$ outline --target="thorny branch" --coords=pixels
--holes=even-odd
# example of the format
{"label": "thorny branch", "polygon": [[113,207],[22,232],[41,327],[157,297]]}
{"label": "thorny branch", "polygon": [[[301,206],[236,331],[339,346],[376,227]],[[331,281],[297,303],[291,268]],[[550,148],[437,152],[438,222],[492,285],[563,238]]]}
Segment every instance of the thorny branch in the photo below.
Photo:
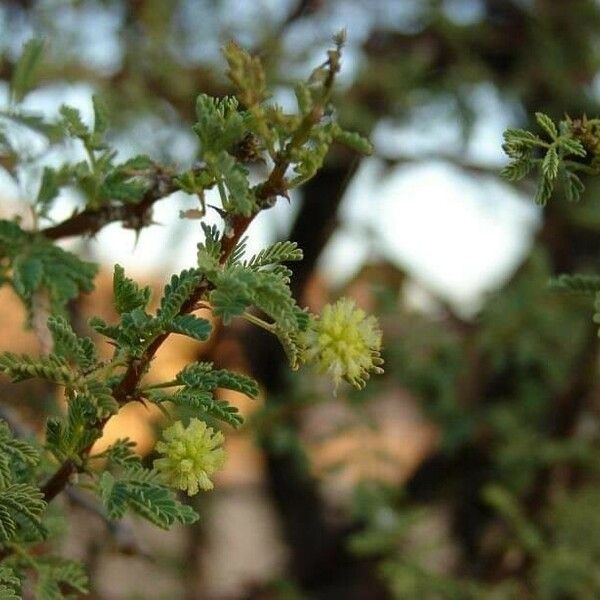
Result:
{"label": "thorny branch", "polygon": [[[273,168],[267,180],[255,189],[258,208],[250,217],[235,216],[221,237],[221,263],[225,262],[241,238],[256,215],[265,208],[272,205],[272,200],[280,196],[286,196],[289,185],[285,175],[291,163],[292,150],[303,145],[307,141],[312,127],[319,122],[323,115],[325,106],[329,99],[334,81],[334,76],[339,68],[338,63],[330,65],[330,75],[325,83],[321,104],[315,107],[303,119],[291,140],[277,155]],[[135,397],[137,386],[163,342],[168,338],[169,333],[162,333],[154,339],[140,358],[129,363],[121,380],[113,389],[113,396],[119,404],[123,404]],[[78,471],[78,466],[72,459],[64,461],[41,489],[45,499],[48,503],[64,489],[72,475]],[[192,313],[210,288],[209,281],[203,279],[181,308],[180,314]],[[51,229],[56,236],[56,231],[71,232],[82,226],[85,220],[81,220],[67,227],[66,222]],[[147,206],[159,199],[156,193],[148,195]],[[91,445],[82,452],[83,457],[91,451]],[[106,420],[99,423],[100,429],[104,427]],[[93,218],[88,222],[97,223]],[[163,182],[163,189],[168,187]]]}

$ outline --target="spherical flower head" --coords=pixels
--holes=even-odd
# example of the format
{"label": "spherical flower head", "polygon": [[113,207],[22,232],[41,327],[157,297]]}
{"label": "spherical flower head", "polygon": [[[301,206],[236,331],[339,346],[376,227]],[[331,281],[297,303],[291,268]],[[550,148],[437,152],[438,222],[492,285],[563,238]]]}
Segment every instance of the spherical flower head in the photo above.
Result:
{"label": "spherical flower head", "polygon": [[175,488],[186,491],[191,496],[197,494],[200,489],[207,491],[215,487],[209,477],[224,465],[226,457],[224,449],[220,447],[224,440],[224,435],[220,431],[215,432],[202,421],[193,417],[186,429],[179,420],[163,431],[163,441],[159,441],[156,445],[156,450],[165,456],[154,461],[154,468],[159,472],[165,483]]}
{"label": "spherical flower head", "polygon": [[325,306],[320,316],[312,321],[304,337],[304,343],[306,348],[305,360],[314,362],[318,371],[322,373],[329,373],[333,378],[336,388],[343,378],[358,389],[363,388],[370,374],[383,372],[380,354],[382,336],[376,317],[367,315],[362,309],[357,308],[352,300],[342,298],[334,304]]}

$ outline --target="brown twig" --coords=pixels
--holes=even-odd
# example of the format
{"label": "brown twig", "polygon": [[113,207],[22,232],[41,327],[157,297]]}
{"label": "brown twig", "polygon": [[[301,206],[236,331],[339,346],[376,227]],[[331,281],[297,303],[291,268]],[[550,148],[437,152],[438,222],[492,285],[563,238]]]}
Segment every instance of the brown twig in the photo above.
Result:
{"label": "brown twig", "polygon": [[120,221],[134,229],[140,229],[149,223],[149,213],[153,204],[177,191],[179,187],[173,174],[157,166],[155,171],[152,175],[152,184],[138,203],[132,204],[108,204],[97,208],[85,210],[72,216],[59,224],[42,229],[40,233],[50,240],[54,240],[83,235],[93,235],[110,223]]}

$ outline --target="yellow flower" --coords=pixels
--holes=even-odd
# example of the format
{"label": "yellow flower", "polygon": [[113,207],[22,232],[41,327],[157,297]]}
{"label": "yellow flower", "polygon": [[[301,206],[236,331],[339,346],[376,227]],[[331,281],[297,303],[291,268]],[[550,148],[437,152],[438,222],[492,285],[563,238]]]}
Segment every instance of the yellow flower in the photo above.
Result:
{"label": "yellow flower", "polygon": [[156,445],[156,450],[165,456],[154,461],[154,468],[159,472],[166,484],[185,491],[191,496],[198,493],[200,489],[207,491],[215,487],[209,477],[224,465],[226,457],[225,451],[219,447],[224,442],[224,435],[220,432],[215,432],[202,421],[193,417],[186,429],[179,420],[163,432],[163,441],[159,441]]}
{"label": "yellow flower", "polygon": [[375,317],[366,315],[364,311],[356,307],[353,301],[343,297],[333,305],[326,305],[320,316],[311,322],[303,340],[306,348],[304,359],[314,362],[318,371],[322,373],[329,373],[337,386],[343,378],[357,388],[363,388],[371,373],[379,374],[383,372],[380,354],[382,335]]}

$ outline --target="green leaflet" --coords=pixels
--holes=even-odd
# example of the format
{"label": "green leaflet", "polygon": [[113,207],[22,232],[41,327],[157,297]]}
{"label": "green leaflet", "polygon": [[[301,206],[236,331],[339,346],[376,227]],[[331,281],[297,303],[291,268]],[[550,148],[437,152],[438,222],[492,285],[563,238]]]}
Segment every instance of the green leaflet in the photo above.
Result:
{"label": "green leaflet", "polygon": [[174,317],[171,323],[170,330],[173,333],[177,333],[188,336],[199,341],[206,341],[210,335],[212,327],[209,321],[189,314],[179,315]]}
{"label": "green leaflet", "polygon": [[298,175],[290,181],[293,188],[311,179],[321,167],[330,147],[334,140],[334,136],[340,134],[341,130],[329,122],[328,124],[317,126],[312,129],[307,143],[300,147],[294,148],[291,153],[291,158],[294,170]]}
{"label": "green leaflet", "polygon": [[224,388],[243,393],[252,398],[257,398],[259,391],[256,381],[244,375],[224,370],[214,370],[212,363],[205,362],[191,363],[176,375],[173,386],[182,386],[178,390],[171,394],[159,389],[149,390],[147,394],[148,399],[158,404],[166,402],[171,402],[177,406],[191,409],[194,414],[209,415],[237,428],[243,421],[236,407],[223,400],[216,398],[215,393],[218,388]]}
{"label": "green leaflet", "polygon": [[34,237],[22,230],[16,222],[0,220],[0,257],[7,258],[9,267],[4,274],[12,283],[15,290],[29,309],[31,309],[33,296],[38,290],[45,290],[48,294],[52,309],[57,312],[63,311],[67,302],[76,297],[83,291],[87,292],[93,290],[93,280],[97,271],[97,266],[81,260],[76,256],[53,245],[50,241],[40,237]]}
{"label": "green leaflet", "polygon": [[185,409],[195,415],[202,417],[210,416],[231,426],[237,428],[243,423],[243,419],[239,412],[238,408],[224,400],[214,397],[212,393],[202,388],[186,387],[169,394],[161,390],[153,390],[149,391],[147,396],[150,400],[159,405],[165,402],[170,402],[176,406]]}
{"label": "green leaflet", "polygon": [[135,443],[127,438],[119,439],[106,449],[100,456],[104,457],[113,465],[123,467],[128,469],[132,468],[141,467],[141,459],[139,455],[134,452]]}
{"label": "green leaflet", "polygon": [[66,136],[80,140],[86,151],[88,159],[75,165],[64,165],[57,171],[50,170],[44,173],[37,202],[43,205],[56,196],[60,187],[69,184],[75,184],[84,194],[87,200],[86,204],[88,208],[98,208],[104,205],[138,204],[155,183],[154,176],[156,172],[154,161],[144,155],[137,156],[119,164],[114,164],[117,152],[107,146],[104,137],[109,125],[107,108],[98,96],[93,96],[94,124],[92,130],[84,124],[77,109],[63,105],[60,110],[61,118],[60,125]]}
{"label": "green leaflet", "polygon": [[204,243],[198,243],[198,253],[197,258],[198,266],[202,273],[208,276],[216,273],[219,267],[219,262],[221,251],[221,247],[220,234],[218,229],[214,224],[212,227],[202,222],[201,226],[203,230],[205,237]]}
{"label": "green leaflet", "polygon": [[3,565],[0,565],[0,597],[4,600],[22,600],[21,591],[21,580],[12,569]]}
{"label": "green leaflet", "polygon": [[54,245],[51,241],[39,236],[35,237],[23,231],[16,223],[0,219],[0,257],[6,257],[13,274],[5,273],[7,277],[12,280],[13,288],[31,311],[34,294],[38,291],[45,291],[49,298],[52,310],[59,313],[63,312],[68,301],[74,299],[82,292],[91,292],[94,287],[94,280],[98,267],[92,263],[83,261],[73,254]]}
{"label": "green leaflet", "polygon": [[49,418],[46,424],[46,443],[49,450],[60,460],[71,459],[78,463],[78,454],[84,449],[88,448],[102,435],[97,425],[100,420],[116,413],[118,409],[118,405],[112,395],[111,390],[105,382],[92,379],[86,381],[77,388],[69,391],[68,411],[66,420],[53,417]]}
{"label": "green leaflet", "polygon": [[510,181],[518,181],[527,176],[534,166],[534,162],[531,157],[527,156],[513,161],[504,167],[501,172],[501,175]]}
{"label": "green leaflet", "polygon": [[338,127],[334,128],[334,137],[335,141],[348,147],[363,155],[371,155],[373,152],[373,147],[369,140],[356,132],[345,131]]}
{"label": "green leaflet", "polygon": [[217,387],[221,387],[241,392],[253,398],[257,397],[259,390],[255,380],[245,375],[225,370],[213,370],[212,363],[204,362],[199,362],[190,364],[177,374],[175,381],[179,384],[190,387],[200,388],[209,391],[214,391]]}
{"label": "green leaflet", "polygon": [[266,76],[261,63],[257,57],[253,57],[247,52],[231,41],[223,47],[223,53],[227,61],[229,68],[227,75],[236,88],[236,93],[242,104],[248,107],[257,105],[264,101],[267,95],[266,84]]}
{"label": "green leaflet", "polygon": [[243,314],[248,307],[254,305],[283,326],[292,326],[295,322],[295,310],[297,305],[291,295],[287,274],[275,271],[256,271],[241,265],[234,265],[218,273],[213,279],[216,288],[210,294],[210,299],[215,315],[220,316],[225,324],[229,323],[233,317]]}
{"label": "green leaflet", "polygon": [[112,394],[112,390],[106,382],[96,379],[87,379],[84,385],[80,387],[77,393],[91,404],[96,410],[96,415],[98,419],[102,419],[114,414],[118,411],[119,406]]}
{"label": "green leaflet", "polygon": [[24,44],[22,53],[14,69],[10,84],[10,93],[12,102],[17,103],[21,102],[26,94],[34,84],[42,59],[44,47],[43,41],[36,39],[31,39]]}
{"label": "green leaflet", "polygon": [[24,535],[42,539],[45,535],[45,529],[42,524],[42,516],[46,507],[46,503],[39,489],[28,484],[14,483],[0,488],[0,543],[11,542]]}
{"label": "green leaflet", "polygon": [[237,99],[230,97],[216,99],[202,94],[197,97],[196,110],[198,120],[193,129],[200,139],[200,155],[206,163],[206,169],[200,177],[189,174],[180,180],[180,185],[189,192],[202,193],[204,189],[214,185],[218,186],[224,209],[233,214],[250,215],[256,208],[256,201],[249,182],[247,169],[235,159],[233,155],[247,133],[251,120],[251,114],[244,112],[239,112]]}
{"label": "green leaflet", "polygon": [[85,371],[89,370],[97,365],[97,357],[95,347],[90,337],[81,338],[77,336],[70,325],[63,316],[51,316],[48,320],[48,327],[52,335],[54,344],[53,348],[56,355],[65,359],[80,367]]}
{"label": "green leaflet", "polygon": [[37,377],[50,381],[59,385],[71,386],[75,385],[81,381],[80,377],[76,372],[72,370],[64,359],[55,354],[51,354],[37,358],[33,358],[26,355],[19,355],[8,352],[0,354],[0,370],[9,376],[13,382],[19,382],[30,378]]}
{"label": "green leaflet", "polygon": [[84,140],[88,138],[90,134],[90,132],[87,127],[83,122],[79,111],[75,108],[66,105],[62,105],[59,111],[62,118],[62,125],[67,135]]}
{"label": "green leaflet", "polygon": [[6,422],[0,421],[0,488],[6,488],[14,479],[14,469],[18,467],[27,466],[34,466],[38,464],[40,459],[38,450],[31,444],[21,439],[15,438],[12,434]]}
{"label": "green leaflet", "polygon": [[286,241],[280,241],[267,248],[260,251],[247,262],[247,266],[255,270],[264,267],[284,262],[301,261],[303,257],[303,252],[298,246],[296,242]]}
{"label": "green leaflet", "polygon": [[294,91],[299,111],[303,116],[309,113],[313,106],[313,101],[311,91],[307,84],[303,82],[299,82],[294,86]]}
{"label": "green leaflet", "polygon": [[188,365],[177,374],[175,378],[176,383],[185,386],[202,388],[212,392],[217,386],[217,377],[211,362],[196,362]]}
{"label": "green leaflet", "polygon": [[172,275],[170,283],[165,286],[164,291],[157,314],[157,317],[164,323],[168,323],[176,317],[186,301],[200,284],[202,278],[200,272],[196,269],[183,270],[179,275]]}
{"label": "green leaflet", "polygon": [[245,241],[243,238],[233,250],[224,267],[220,266],[217,258],[203,245],[199,245],[198,263],[214,287],[210,293],[209,298],[214,314],[222,318],[226,325],[233,318],[244,314],[249,307],[254,306],[273,319],[273,331],[283,346],[291,366],[295,369],[300,365],[302,350],[299,334],[305,329],[308,321],[308,314],[297,305],[291,294],[289,283],[292,272],[283,263],[302,260],[302,252],[295,242],[287,241],[278,242],[262,250],[248,260],[244,262]]}
{"label": "green leaflet", "polygon": [[214,169],[218,175],[218,180],[224,187],[219,188],[224,209],[233,214],[238,214],[246,216],[250,216],[256,208],[256,199],[253,192],[250,187],[247,169],[240,164],[227,152],[224,151],[220,153],[211,161]]}
{"label": "green leaflet", "polygon": [[129,508],[162,529],[168,529],[176,523],[189,524],[195,522],[199,517],[192,508],[179,502],[176,498],[174,493],[165,486],[157,482],[155,474],[151,471],[139,468],[130,470],[118,479],[108,472],[104,472],[100,478],[99,485],[101,497],[110,518],[117,519],[122,517]]}
{"label": "green leaflet", "polygon": [[198,135],[201,145],[201,152],[204,159],[210,158],[211,155],[215,156],[221,152],[231,150],[236,143],[241,141],[246,131],[244,115],[238,111],[238,102],[234,97],[214,98],[201,93],[196,99],[196,109],[197,121],[193,128],[194,132]]}
{"label": "green leaflet", "polygon": [[113,291],[115,307],[118,313],[121,314],[137,309],[146,309],[151,297],[151,290],[147,286],[140,288],[137,283],[131,279],[126,277],[123,267],[117,264],[114,268],[113,283]]}
{"label": "green leaflet", "polygon": [[106,105],[98,95],[93,95],[92,100],[94,116],[94,133],[101,135],[105,133],[109,125],[109,120],[108,109]]}
{"label": "green leaflet", "polygon": [[45,167],[43,171],[41,182],[36,201],[36,205],[41,216],[47,216],[47,212],[51,207],[54,200],[58,195],[61,187],[65,186],[72,181],[75,175],[75,170],[68,165],[64,165],[59,169],[55,169],[51,167]]}
{"label": "green leaflet", "polygon": [[535,113],[536,120],[539,126],[546,132],[548,136],[554,139],[558,136],[558,132],[556,127],[551,118],[547,115],[540,112]]}

